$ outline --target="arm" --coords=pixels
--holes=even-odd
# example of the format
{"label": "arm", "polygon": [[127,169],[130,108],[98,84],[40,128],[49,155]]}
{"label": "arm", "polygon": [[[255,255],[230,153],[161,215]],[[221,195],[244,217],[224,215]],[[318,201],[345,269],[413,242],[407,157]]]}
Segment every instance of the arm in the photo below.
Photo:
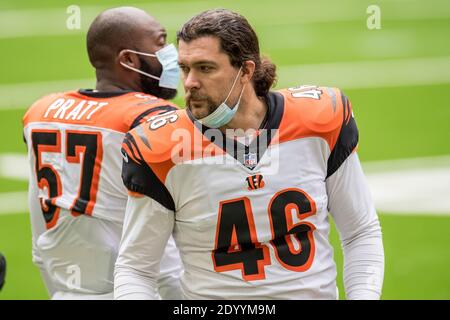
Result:
{"label": "arm", "polygon": [[165,250],[163,257],[161,261],[160,270],[160,276],[158,279],[158,285],[159,293],[162,299],[169,300],[183,300],[182,290],[180,284],[180,276],[183,269],[179,252],[172,237],[170,237]]}
{"label": "arm", "polygon": [[327,191],[329,199],[329,211],[333,217],[340,235],[344,256],[344,283],[347,299],[380,299],[384,272],[384,255],[381,230],[379,222],[371,197],[357,154],[354,151],[326,181]]}
{"label": "arm", "polygon": [[44,264],[40,255],[40,252],[37,246],[37,241],[42,233],[46,232],[46,228],[39,201],[37,190],[34,184],[33,185],[34,181],[30,181],[28,200],[30,212],[30,216],[32,236],[32,260],[35,265],[39,268],[41,275],[43,281],[47,289],[49,296],[52,297],[56,290],[53,286],[50,276],[45,268]]}
{"label": "arm", "polygon": [[[157,292],[158,287],[163,299],[177,299],[181,297],[179,278],[182,269],[177,250],[172,240],[167,244],[173,229],[175,206],[172,196],[164,184],[156,175],[146,162],[137,142],[130,131],[126,136],[122,145],[122,152],[124,159],[122,170],[122,177],[124,184],[133,196],[129,196],[126,210],[121,243],[115,271],[115,299],[159,299]],[[144,142],[144,149],[149,148]]]}
{"label": "arm", "polygon": [[[53,284],[51,275],[47,272],[38,247],[37,242],[40,236],[47,231],[47,230],[39,199],[39,190],[37,184],[35,169],[33,164],[31,164],[29,175],[28,200],[32,237],[32,262],[39,268],[42,279],[47,289],[50,298],[52,298],[56,291],[56,289]],[[30,114],[32,114],[34,109],[33,107],[38,105],[42,99],[50,98],[56,95],[51,94],[35,102],[27,111],[24,116],[22,121],[23,127],[23,140],[27,149],[29,160],[31,162],[30,158],[35,159],[32,155],[33,152],[30,143],[27,138],[27,131],[26,127],[29,120]]]}
{"label": "arm", "polygon": [[121,243],[118,256],[115,267],[114,288],[114,299],[158,299],[158,282],[160,263],[162,257],[167,243],[173,228],[174,219],[173,212],[164,207],[154,200],[148,197],[136,197],[130,196],[127,203]]}

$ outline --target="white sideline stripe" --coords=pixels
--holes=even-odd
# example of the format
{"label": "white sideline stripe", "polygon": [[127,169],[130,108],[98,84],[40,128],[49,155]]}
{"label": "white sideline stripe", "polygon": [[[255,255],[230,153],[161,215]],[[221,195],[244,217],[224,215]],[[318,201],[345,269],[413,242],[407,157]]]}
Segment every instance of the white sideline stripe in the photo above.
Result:
{"label": "white sideline stripe", "polygon": [[53,93],[60,92],[82,88],[93,88],[95,85],[95,79],[82,79],[80,80],[65,80],[42,82],[23,83],[0,85],[0,110],[21,109],[26,109],[36,100],[48,94]]}
{"label": "white sideline stripe", "polygon": [[[302,65],[281,66],[278,71],[280,80],[277,87],[294,86],[300,84],[314,84],[338,87],[345,89],[353,89],[374,88],[398,86],[429,85],[450,83],[450,56],[441,57],[371,61],[342,62]],[[95,83],[95,79],[83,79],[79,80],[69,80],[12,84],[0,85],[0,110],[21,109],[26,109],[37,99],[49,93],[65,91],[80,88],[92,88]]]}
{"label": "white sideline stripe", "polygon": [[5,193],[0,193],[0,215],[15,214],[21,213],[28,212],[28,192],[7,192]]}
{"label": "white sideline stripe", "polygon": [[0,177],[4,178],[20,180],[24,181],[28,180],[29,174],[29,168],[28,163],[27,156],[22,154],[17,154],[8,153],[0,155]]}
{"label": "white sideline stripe", "polygon": [[450,56],[442,57],[422,58],[395,60],[343,62],[289,66],[281,67],[279,73],[279,82],[278,87],[292,86],[292,80],[300,84],[315,84],[323,86],[330,86],[339,87],[345,89],[356,89],[405,86],[424,85],[441,84],[450,83]]}
{"label": "white sideline stripe", "polygon": [[365,174],[373,174],[389,172],[394,171],[399,172],[407,170],[425,169],[436,168],[450,168],[450,155],[446,155],[442,156],[433,156],[413,158],[398,159],[373,161],[363,162],[362,164]]}
{"label": "white sideline stripe", "polygon": [[[378,211],[399,214],[421,214],[426,213],[434,215],[450,215],[450,156],[433,157],[369,162],[362,163],[372,193],[375,205]],[[0,155],[1,172],[10,171],[9,176],[11,179],[15,171],[15,179],[26,180],[28,176],[28,168],[26,156],[21,154]],[[0,214],[27,212],[27,192],[0,193]]]}
{"label": "white sideline stripe", "polygon": [[[260,0],[257,4],[257,11],[254,6],[230,1],[226,4],[228,8],[239,11],[254,25],[279,25],[321,23],[330,23],[340,21],[360,21],[363,27],[368,16],[366,12],[367,4],[356,1],[338,1],[334,2],[326,1],[302,2],[295,0],[283,2],[283,6],[288,9],[281,15],[273,15],[273,6],[268,5],[272,0]],[[66,21],[69,16],[66,12],[67,7],[40,9],[2,10],[0,14],[0,39],[39,36],[66,35],[84,33],[97,14],[111,6],[87,6],[81,5],[81,30],[70,30],[66,28]],[[196,13],[208,8],[223,7],[223,1],[208,1],[172,2],[168,3],[160,2],[149,3],[127,4],[141,8],[152,14],[168,29],[178,30],[184,22]],[[384,3],[380,6],[382,15],[382,21],[401,20],[444,19],[450,17],[450,8],[445,0],[437,1],[435,0],[432,5],[423,5],[423,1],[410,1],[406,4],[402,2]]]}
{"label": "white sideline stripe", "polygon": [[378,211],[400,214],[420,214],[427,213],[435,215],[450,215],[450,156],[440,156],[436,157],[430,157],[390,160],[367,162],[362,164],[373,198],[376,207]]}
{"label": "white sideline stripe", "polygon": [[450,215],[450,166],[445,168],[410,169],[399,171],[393,171],[382,173],[372,173],[366,175],[372,194],[375,205],[378,211],[407,214],[424,213],[432,213],[436,215]]}
{"label": "white sideline stripe", "polygon": [[[425,157],[389,160],[375,161],[371,161],[362,163],[363,168],[366,175],[377,175],[392,172],[400,172],[410,170],[438,168],[450,168],[450,156],[435,156],[433,157]],[[29,169],[27,157],[25,154],[13,153],[4,153],[0,155],[0,177],[25,181],[29,178]]]}

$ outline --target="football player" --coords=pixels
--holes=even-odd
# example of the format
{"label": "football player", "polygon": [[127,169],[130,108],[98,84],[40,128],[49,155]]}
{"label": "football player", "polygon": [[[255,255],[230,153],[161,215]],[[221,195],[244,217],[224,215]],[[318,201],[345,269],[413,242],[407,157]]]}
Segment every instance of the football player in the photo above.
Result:
{"label": "football player", "polygon": [[[87,48],[90,61],[96,72],[96,90],[84,89],[47,95],[33,104],[23,117],[24,137],[27,147],[31,174],[29,182],[29,204],[32,224],[33,260],[39,267],[50,295],[54,299],[111,299],[113,295],[113,272],[119,244],[127,198],[127,191],[121,180],[122,157],[120,147],[126,132],[159,113],[178,109],[173,103],[167,101],[175,96],[179,77],[176,47],[166,44],[166,31],[155,19],[140,9],[128,7],[105,10],[92,23],[87,34]],[[168,243],[161,268],[158,285],[161,298],[179,299],[179,275],[181,268],[178,252],[172,240]]]}
{"label": "football player", "polygon": [[179,59],[186,96],[187,109],[166,113],[134,129],[126,135],[122,152],[126,155],[122,177],[127,188],[135,193],[129,196],[123,233],[115,273],[115,298],[137,297],[155,299],[157,291],[157,268],[167,241],[172,233],[180,252],[185,269],[181,282],[184,298],[192,299],[337,299],[336,268],[329,239],[330,225],[328,211],[333,218],[340,233],[344,254],[344,282],[347,299],[376,299],[380,298],[384,269],[384,257],[380,224],[357,155],[358,133],[350,102],[340,89],[330,87],[302,86],[270,92],[276,76],[275,67],[269,60],[261,58],[256,34],[245,18],[228,10],[218,9],[204,12],[190,19],[178,33]]}

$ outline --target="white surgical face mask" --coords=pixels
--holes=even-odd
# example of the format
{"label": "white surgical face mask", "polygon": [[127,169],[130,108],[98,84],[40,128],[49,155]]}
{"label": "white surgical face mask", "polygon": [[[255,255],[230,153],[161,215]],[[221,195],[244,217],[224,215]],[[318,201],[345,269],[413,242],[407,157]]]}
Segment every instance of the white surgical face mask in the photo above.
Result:
{"label": "white surgical face mask", "polygon": [[245,86],[245,84],[242,89],[237,102],[234,107],[229,107],[226,103],[232,92],[241,72],[242,66],[238,72],[231,88],[226,98],[225,99],[214,112],[203,118],[197,120],[204,125],[210,128],[219,128],[229,123],[232,119],[236,113],[239,107],[240,102]]}
{"label": "white surgical face mask", "polygon": [[152,57],[156,57],[162,66],[162,72],[160,77],[150,74],[136,68],[129,66],[122,62],[120,62],[122,66],[139,73],[154,79],[159,80],[159,86],[167,88],[175,89],[177,88],[180,76],[180,71],[178,63],[178,52],[173,44],[170,44],[157,51],[153,54],[145,53],[128,49],[124,50],[126,51],[141,55]]}

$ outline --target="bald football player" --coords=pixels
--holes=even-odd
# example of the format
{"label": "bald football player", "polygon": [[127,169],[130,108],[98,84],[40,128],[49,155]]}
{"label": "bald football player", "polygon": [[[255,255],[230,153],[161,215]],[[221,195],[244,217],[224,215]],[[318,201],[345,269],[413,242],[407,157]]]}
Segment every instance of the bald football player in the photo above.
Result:
{"label": "bald football player", "polygon": [[[31,173],[29,184],[29,203],[32,226],[33,260],[39,268],[50,295],[54,299],[111,299],[113,295],[113,275],[127,200],[127,190],[123,185],[121,178],[122,156],[119,148],[126,132],[158,114],[177,109],[176,105],[166,100],[176,97],[179,74],[177,62],[178,55],[174,46],[166,43],[167,33],[163,26],[144,11],[131,7],[120,7],[104,11],[93,21],[87,34],[87,49],[90,62],[95,69],[97,79],[95,89],[83,89],[47,95],[33,104],[23,117],[24,133]],[[164,299],[180,299],[178,278],[182,269],[178,253],[173,241],[169,241],[165,251],[157,286],[160,297]]]}

